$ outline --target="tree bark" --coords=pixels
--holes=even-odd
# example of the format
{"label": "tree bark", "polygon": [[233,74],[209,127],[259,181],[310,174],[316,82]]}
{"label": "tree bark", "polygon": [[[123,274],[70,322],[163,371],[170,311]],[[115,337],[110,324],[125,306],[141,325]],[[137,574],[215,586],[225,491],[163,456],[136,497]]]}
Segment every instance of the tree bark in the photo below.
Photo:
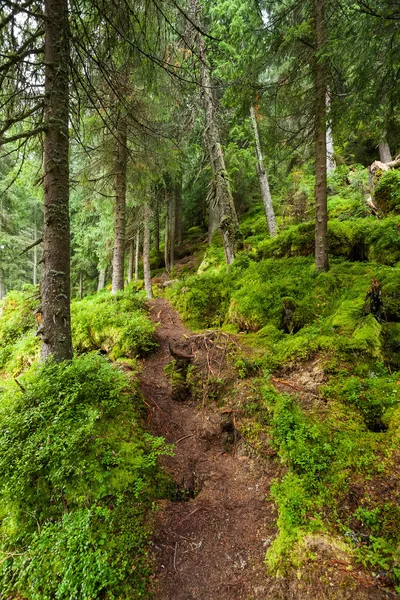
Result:
{"label": "tree bark", "polygon": [[383,141],[379,144],[379,148],[380,160],[381,162],[386,164],[392,162],[392,157],[389,145],[387,141],[385,140],[381,140]]}
{"label": "tree bark", "polygon": [[169,192],[166,188],[165,198],[166,196],[166,210],[165,221],[164,244],[164,253],[165,269],[169,274],[170,269],[169,260],[170,254],[169,250],[170,240],[170,230],[169,232],[170,224],[170,197]]}
{"label": "tree bark", "polygon": [[129,253],[129,258],[128,269],[127,280],[129,284],[132,280],[133,276],[134,262],[134,240],[132,239],[130,240]]}
{"label": "tree bark", "polygon": [[152,292],[152,288],[150,266],[150,209],[147,203],[144,207],[144,224],[143,247],[143,258],[144,280],[144,284],[147,298],[151,299],[153,296]]}
{"label": "tree bark", "polygon": [[[326,123],[326,157],[327,173],[333,172],[336,168],[336,163],[334,159],[334,145],[333,143],[332,128],[327,118]],[[326,110],[328,111],[330,107],[330,101],[329,90],[326,96]]]}
{"label": "tree bark", "polygon": [[315,262],[317,271],[325,271],[329,270],[328,255],[327,222],[327,158],[326,135],[326,110],[327,80],[326,65],[324,59],[319,54],[326,43],[325,0],[314,0],[314,21],[316,45],[315,68],[315,153],[316,185],[315,189],[316,211],[315,234]]}
{"label": "tree bark", "polygon": [[219,226],[219,212],[217,204],[217,200],[215,196],[214,185],[213,185],[211,190],[207,198],[208,214],[208,244],[211,245],[214,234],[218,230]]}
{"label": "tree bark", "polygon": [[116,195],[115,206],[114,247],[113,258],[112,289],[113,294],[120,290],[124,290],[124,269],[125,247],[126,209],[126,178],[128,151],[127,150],[127,123],[125,117],[121,117],[119,122],[117,134],[117,143],[115,169],[115,191]]}
{"label": "tree bark", "polygon": [[156,253],[159,254],[160,252],[160,211],[159,204],[158,191],[157,189],[155,194],[154,209],[154,245]]}
{"label": "tree bark", "polygon": [[140,245],[140,231],[138,228],[136,235],[136,239],[135,258],[135,281],[139,280],[138,279],[139,273],[139,265]]}
{"label": "tree bark", "polygon": [[257,122],[256,114],[254,106],[251,106],[250,110],[250,114],[254,133],[256,150],[257,164],[257,172],[259,180],[266,219],[271,237],[275,237],[277,234],[277,227],[275,215],[272,202],[267,174],[265,169],[261,146]]}
{"label": "tree bark", "polygon": [[70,233],[69,210],[69,134],[68,130],[69,108],[69,39],[68,0],[45,0],[45,116],[46,128],[44,138],[44,229],[43,233],[44,253],[44,264],[41,288],[41,304],[42,322],[39,328],[42,344],[42,359],[52,357],[57,361],[71,359],[73,355],[72,346],[70,312]]}
{"label": "tree bark", "polygon": [[83,295],[83,275],[82,271],[80,271],[79,276],[79,297],[82,301]]}
{"label": "tree bark", "polygon": [[177,177],[177,181],[175,187],[175,209],[176,213],[175,226],[175,235],[176,243],[179,247],[182,243],[182,175],[179,173]]}
{"label": "tree bark", "polygon": [[170,218],[169,229],[169,265],[171,271],[174,267],[175,251],[175,246],[176,224],[176,203],[175,188],[173,187],[170,194],[170,207],[169,214]]}
{"label": "tree bark", "polygon": [[104,289],[105,285],[106,275],[106,268],[101,268],[100,270],[99,268],[98,285],[97,290],[98,292]]}
{"label": "tree bark", "polygon": [[[38,265],[37,252],[38,249],[36,243],[33,249],[33,285],[36,286],[37,284],[37,269]],[[36,205],[34,208],[34,240],[37,240],[37,220]]]}
{"label": "tree bark", "polygon": [[[212,89],[212,82],[206,52],[204,40],[198,28],[195,33],[200,64],[200,82],[202,90],[202,96],[206,119],[206,128],[205,132],[212,169],[219,216],[219,226],[222,236],[226,263],[231,264],[234,260],[239,233],[239,225],[225,163],[221,141]],[[199,12],[197,1],[193,0],[195,13]],[[197,14],[193,17],[197,23]]]}

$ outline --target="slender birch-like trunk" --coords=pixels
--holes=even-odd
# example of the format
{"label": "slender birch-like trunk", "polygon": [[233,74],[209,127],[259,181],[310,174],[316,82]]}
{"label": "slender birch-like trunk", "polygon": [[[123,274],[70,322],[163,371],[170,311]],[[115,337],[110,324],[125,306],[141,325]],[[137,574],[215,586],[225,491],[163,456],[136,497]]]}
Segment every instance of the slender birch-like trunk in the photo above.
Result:
{"label": "slender birch-like trunk", "polygon": [[132,239],[130,240],[129,253],[129,258],[128,269],[127,280],[129,284],[132,280],[133,276],[134,262],[134,240]]}
{"label": "slender birch-like trunk", "polygon": [[79,276],[79,297],[82,301],[83,295],[83,275],[82,271],[80,271]]}
{"label": "slender birch-like trunk", "polygon": [[[37,276],[38,258],[37,249],[38,251],[37,245],[35,245],[33,249],[33,285],[36,286],[37,284]],[[36,207],[35,205],[34,212],[34,240],[37,240],[37,216]]]}
{"label": "slender birch-like trunk", "polygon": [[171,271],[174,267],[175,253],[175,246],[176,224],[176,201],[175,190],[172,188],[170,196],[169,224],[169,267]]}
{"label": "slender birch-like trunk", "polygon": [[67,0],[44,0],[45,14],[45,108],[44,112],[46,127],[44,138],[44,228],[43,232],[44,260],[43,275],[41,285],[41,305],[40,310],[42,321],[38,331],[42,341],[42,359],[52,357],[57,361],[71,359],[73,355],[72,347],[70,308],[70,235],[69,202],[69,63],[70,65],[68,6]]}
{"label": "slender birch-like trunk", "polygon": [[152,292],[152,288],[150,266],[150,218],[151,218],[149,205],[146,203],[143,213],[144,221],[143,248],[143,258],[144,280],[144,285],[147,296],[150,300],[153,296]]}
{"label": "slender birch-like trunk", "polygon": [[113,267],[112,280],[112,294],[124,289],[124,269],[125,247],[126,209],[126,182],[128,153],[127,146],[127,123],[125,117],[121,117],[118,126],[117,135],[117,143],[115,167],[115,214],[114,237]]}
{"label": "slender birch-like trunk", "polygon": [[170,192],[166,191],[166,211],[165,220],[164,243],[164,256],[165,268],[168,273],[170,272],[170,267],[169,260],[170,254],[169,250],[170,242],[170,198],[169,193]]}
{"label": "slender birch-like trunk", "polygon": [[391,152],[390,147],[387,141],[384,138],[379,145],[380,162],[385,163],[390,163],[392,160],[392,156]]}
{"label": "slender birch-like trunk", "polygon": [[[212,89],[212,82],[203,35],[196,29],[195,35],[200,65],[200,82],[202,90],[202,96],[206,119],[206,129],[205,134],[212,168],[215,192],[219,216],[219,226],[223,241],[226,263],[231,264],[234,260],[239,233],[239,225],[224,159],[224,155],[221,143],[221,138],[218,125],[214,99]],[[193,0],[194,18],[197,23],[199,10],[197,0]]]}
{"label": "slender birch-like trunk", "polygon": [[326,134],[326,115],[327,77],[325,60],[317,54],[324,48],[326,40],[326,21],[325,0],[314,0],[314,20],[316,47],[315,67],[315,153],[316,185],[315,189],[316,211],[315,234],[315,262],[317,271],[325,271],[329,270],[327,227],[328,218],[327,209],[327,157]]}
{"label": "slender birch-like trunk", "polygon": [[176,214],[175,225],[175,237],[177,245],[180,246],[182,243],[182,176],[183,175],[179,174],[175,187],[175,210]]}
{"label": "slender birch-like trunk", "polygon": [[98,292],[105,288],[106,272],[106,268],[101,268],[99,269],[98,284],[97,290]]}
{"label": "slender birch-like trunk", "polygon": [[[336,163],[334,157],[334,146],[333,142],[332,129],[329,120],[329,115],[327,115],[326,126],[326,157],[327,173],[333,172],[336,168]],[[329,89],[326,98],[326,109],[328,113],[330,106],[330,100]]]}
{"label": "slender birch-like trunk", "polygon": [[140,246],[140,231],[138,228],[136,235],[136,239],[135,258],[135,281],[138,281],[139,271],[139,266]]}
{"label": "slender birch-like trunk", "polygon": [[159,198],[158,196],[160,192],[156,189],[154,201],[154,218],[153,216],[154,222],[154,245],[156,253],[159,254],[160,252],[160,211]]}
{"label": "slender birch-like trunk", "polygon": [[277,234],[277,227],[275,215],[272,202],[267,174],[265,169],[261,146],[257,122],[256,114],[254,106],[251,106],[250,111],[250,115],[254,132],[257,161],[257,172],[259,180],[266,219],[271,237],[275,237]]}

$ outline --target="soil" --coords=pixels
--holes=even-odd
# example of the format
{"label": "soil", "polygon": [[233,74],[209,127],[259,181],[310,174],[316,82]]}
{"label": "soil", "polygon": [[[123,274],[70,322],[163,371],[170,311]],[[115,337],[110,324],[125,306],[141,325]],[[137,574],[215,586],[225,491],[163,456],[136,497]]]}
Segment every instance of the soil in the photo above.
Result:
{"label": "soil", "polygon": [[200,354],[205,351],[190,345],[190,339],[196,337],[183,326],[178,316],[166,300],[158,298],[150,303],[152,319],[159,323],[157,334],[159,346],[156,352],[144,361],[140,376],[141,390],[149,407],[149,428],[153,434],[164,436],[167,442],[175,443],[175,456],[163,458],[163,466],[174,478],[180,491],[176,501],[162,501],[156,514],[153,530],[154,573],[151,591],[155,600],[301,600],[306,598],[321,599],[380,599],[398,597],[390,590],[384,590],[368,576],[356,571],[347,573],[347,564],[324,539],[310,540],[309,544],[314,554],[319,552],[321,560],[310,564],[301,578],[295,572],[283,579],[267,576],[265,564],[265,553],[277,534],[277,511],[269,493],[272,482],[282,474],[282,466],[277,458],[248,456],[242,447],[227,445],[226,415],[212,402],[202,403],[189,398],[177,401],[171,392],[171,387],[163,368],[172,360],[171,352]]}

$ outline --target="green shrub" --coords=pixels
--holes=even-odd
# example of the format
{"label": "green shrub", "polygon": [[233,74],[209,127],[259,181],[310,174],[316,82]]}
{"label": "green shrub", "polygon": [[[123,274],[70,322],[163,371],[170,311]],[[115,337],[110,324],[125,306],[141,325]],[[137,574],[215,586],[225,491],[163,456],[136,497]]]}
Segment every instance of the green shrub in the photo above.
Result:
{"label": "green shrub", "polygon": [[143,598],[147,574],[145,514],[151,502],[166,485],[157,469],[157,457],[166,451],[163,441],[143,432],[132,397],[127,388],[127,378],[99,355],[90,355],[59,364],[48,363],[36,367],[21,377],[24,392],[11,389],[0,396],[0,519],[1,527],[0,596],[16,592],[31,600],[49,600],[53,598],[83,600],[120,597]]}
{"label": "green shrub", "polygon": [[377,365],[375,371],[371,369],[367,376],[362,377],[346,373],[336,378],[332,378],[329,384],[323,388],[322,393],[329,398],[336,398],[345,404],[355,406],[360,412],[363,417],[368,428],[374,431],[380,431],[384,427],[383,418],[387,410],[400,402],[400,394],[399,387],[396,382],[396,378],[391,376]]}
{"label": "green shrub", "polygon": [[131,289],[114,295],[108,292],[103,292],[72,303],[71,307],[73,343],[74,347],[78,353],[86,352],[98,349],[106,351],[113,360],[123,356],[130,357],[141,356],[152,350],[156,344],[154,338],[154,326],[143,312],[145,293],[136,293]]}
{"label": "green shrub", "polygon": [[281,455],[292,467],[295,472],[303,476],[305,481],[314,486],[320,474],[324,472],[328,467],[333,454],[333,450],[328,438],[316,424],[308,420],[297,406],[293,398],[289,395],[279,394],[275,402],[272,424],[273,438],[279,449]]}
{"label": "green shrub", "polygon": [[194,327],[206,328],[218,326],[222,325],[228,308],[230,296],[231,280],[225,270],[218,273],[212,272],[207,272],[200,276],[194,276],[180,281],[174,286],[167,290],[167,295],[175,307],[183,313],[188,323]]}
{"label": "green shrub", "polygon": [[388,170],[380,175],[377,179],[374,194],[374,199],[377,205],[385,215],[390,212],[400,213],[400,172],[397,170]]}
{"label": "green shrub", "polygon": [[37,291],[33,286],[26,286],[25,291],[11,291],[0,303],[0,371],[7,372],[13,375],[17,375],[23,370],[37,360],[40,348],[40,339],[36,338],[34,333],[36,326],[36,322],[33,313],[38,304]]}

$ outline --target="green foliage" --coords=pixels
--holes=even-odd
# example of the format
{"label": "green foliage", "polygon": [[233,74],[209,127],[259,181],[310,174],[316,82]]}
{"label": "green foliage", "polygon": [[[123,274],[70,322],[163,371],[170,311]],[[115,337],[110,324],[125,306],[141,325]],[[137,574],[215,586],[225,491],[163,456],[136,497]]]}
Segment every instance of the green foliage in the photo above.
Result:
{"label": "green foliage", "polygon": [[375,200],[380,209],[386,214],[390,212],[400,213],[400,172],[397,170],[390,170],[381,174],[377,181],[374,193]]}
{"label": "green foliage", "polygon": [[218,273],[208,272],[200,276],[194,276],[180,281],[174,286],[167,290],[167,296],[173,303],[185,316],[188,323],[194,327],[210,327],[219,326],[223,323],[229,303],[230,289],[230,280],[228,274],[225,272]]}
{"label": "green foliage", "polygon": [[33,330],[35,325],[35,320],[33,314],[34,309],[37,304],[36,293],[36,288],[29,286],[22,292],[12,291],[0,302],[0,371],[5,371],[10,373],[16,375],[23,370],[37,359],[39,351],[39,339],[35,338]]}
{"label": "green foliage", "polygon": [[358,409],[362,415],[368,428],[374,431],[380,431],[384,427],[383,418],[387,410],[400,402],[400,391],[395,377],[389,375],[385,368],[380,368],[378,363],[378,368],[370,371],[362,377],[354,375],[349,375],[345,371],[336,377],[332,377],[328,385],[321,390],[325,397],[334,398],[338,399],[345,404],[352,405]]}
{"label": "green foliage", "polygon": [[[307,533],[320,532],[334,533],[336,528],[347,535],[350,523],[354,527],[354,518],[359,521],[358,529],[369,532],[362,539],[368,538],[368,545],[358,545],[357,556],[364,565],[374,567],[378,565],[395,575],[394,568],[397,560],[396,545],[399,539],[394,501],[378,505],[379,497],[372,499],[368,493],[361,499],[354,515],[346,514],[343,505],[352,482],[358,487],[361,481],[367,481],[382,474],[389,477],[390,460],[387,467],[378,454],[396,439],[396,432],[384,433],[380,430],[367,431],[363,419],[358,418],[358,411],[365,417],[375,413],[365,412],[368,401],[373,412],[381,404],[381,413],[400,401],[396,385],[396,376],[390,376],[378,363],[363,396],[362,389],[365,379],[341,376],[332,380],[337,387],[328,386],[324,388],[325,401],[330,404],[322,410],[320,406],[305,411],[301,399],[277,392],[269,382],[265,382],[262,390],[263,406],[273,417],[269,421],[269,430],[281,458],[290,470],[282,479],[274,484],[271,491],[278,506],[279,516],[278,520],[279,534],[267,554],[267,564],[272,572],[282,572],[288,567],[297,564],[301,538]],[[351,538],[355,536],[350,529]]]}
{"label": "green foliage", "polygon": [[333,450],[325,433],[321,431],[317,424],[306,419],[291,396],[285,395],[278,395],[274,408],[272,424],[274,439],[284,460],[293,468],[294,472],[303,475],[304,481],[310,484],[306,487],[313,486],[321,474],[327,469],[332,457]]}
{"label": "green foliage", "polygon": [[146,317],[143,311],[145,297],[144,293],[137,293],[132,288],[114,295],[108,292],[102,292],[71,304],[73,341],[75,349],[79,353],[100,349],[108,353],[111,359],[116,359],[123,356],[130,357],[141,356],[147,353],[155,347],[154,335],[154,327]]}
{"label": "green foliage", "polygon": [[99,355],[87,355],[65,363],[40,365],[32,369],[22,377],[24,392],[13,389],[4,392],[0,399],[0,512],[1,532],[0,591],[2,595],[17,592],[32,600],[44,600],[52,598],[86,600],[103,597],[105,592],[109,598],[144,598],[144,581],[147,576],[145,514],[153,498],[166,487],[157,467],[157,457],[167,451],[162,440],[143,433],[137,413],[138,398],[129,392],[125,376]]}

